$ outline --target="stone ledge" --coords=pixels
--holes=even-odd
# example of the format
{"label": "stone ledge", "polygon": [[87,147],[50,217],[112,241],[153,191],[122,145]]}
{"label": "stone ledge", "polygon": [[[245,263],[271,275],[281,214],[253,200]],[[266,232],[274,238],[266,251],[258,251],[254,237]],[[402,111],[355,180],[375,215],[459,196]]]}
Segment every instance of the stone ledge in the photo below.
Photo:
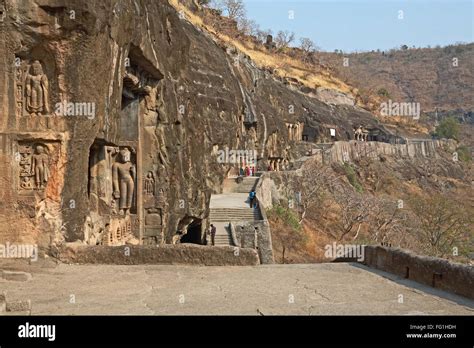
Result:
{"label": "stone ledge", "polygon": [[15,301],[7,301],[6,306],[6,311],[9,312],[22,312],[26,313],[30,312],[31,308],[31,301],[29,300],[17,300]]}
{"label": "stone ledge", "polygon": [[1,293],[0,294],[0,313],[4,313],[6,310],[6,294],[7,293],[3,292]]}
{"label": "stone ledge", "polygon": [[447,260],[433,257],[417,255],[405,250],[389,248],[380,246],[365,246],[365,258],[362,263],[370,267],[378,269],[424,284],[460,295],[469,298],[474,299],[474,267],[467,265],[451,262]]}
{"label": "stone ledge", "polygon": [[90,246],[73,243],[69,243],[64,245],[59,251],[59,260],[66,263],[85,264],[104,264],[127,265],[152,264],[190,265],[209,266],[251,266],[260,264],[259,258],[256,250],[245,248],[240,248],[228,246],[216,247],[193,245],[173,245],[151,246]]}
{"label": "stone ledge", "polygon": [[3,279],[9,281],[27,281],[31,280],[32,277],[30,273],[24,272],[11,271],[7,271],[3,270],[1,274]]}

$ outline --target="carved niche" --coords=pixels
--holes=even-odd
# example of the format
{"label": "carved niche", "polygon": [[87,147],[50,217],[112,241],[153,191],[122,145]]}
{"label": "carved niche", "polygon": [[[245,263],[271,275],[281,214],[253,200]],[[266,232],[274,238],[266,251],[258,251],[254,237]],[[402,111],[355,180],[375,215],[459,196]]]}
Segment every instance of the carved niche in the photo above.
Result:
{"label": "carved niche", "polygon": [[19,60],[16,66],[15,79],[15,88],[16,110],[17,116],[29,115],[33,116],[48,115],[50,114],[50,90],[48,77],[44,71],[42,63],[40,61],[36,60],[30,63]]}
{"label": "carved niche", "polygon": [[154,196],[155,194],[155,180],[153,171],[148,171],[145,178],[144,179],[144,183],[143,188],[144,186],[144,192],[145,196]]}
{"label": "carved niche", "polygon": [[144,220],[143,237],[143,243],[152,245],[161,242],[163,223],[163,209],[165,205],[165,196],[160,179],[160,177],[156,177],[155,170],[148,170],[144,176],[143,181],[143,216]]}
{"label": "carved niche", "polygon": [[298,141],[300,140],[302,136],[303,124],[298,122],[299,123],[286,123],[286,126],[288,130],[288,139],[291,141]]}
{"label": "carved niche", "polygon": [[[102,239],[101,244],[111,246],[123,245],[130,241],[134,239],[132,232],[132,222],[129,217],[122,219],[111,219],[110,223]],[[129,244],[136,244],[136,242],[133,242]]]}
{"label": "carved niche", "polygon": [[129,215],[131,210],[134,205],[136,174],[136,167],[131,158],[132,153],[128,147],[121,147],[112,166],[112,175],[113,199],[115,207],[118,211],[119,215]]}
{"label": "carved niche", "polygon": [[92,205],[102,215],[127,215],[136,213],[136,154],[133,148],[126,146],[111,146],[95,144],[91,147],[89,165],[89,196]]}
{"label": "carved niche", "polygon": [[42,191],[46,189],[50,178],[50,172],[53,159],[52,158],[52,147],[44,143],[31,141],[23,141],[18,143],[18,148],[17,159],[18,161],[19,191],[32,191],[37,190]]}

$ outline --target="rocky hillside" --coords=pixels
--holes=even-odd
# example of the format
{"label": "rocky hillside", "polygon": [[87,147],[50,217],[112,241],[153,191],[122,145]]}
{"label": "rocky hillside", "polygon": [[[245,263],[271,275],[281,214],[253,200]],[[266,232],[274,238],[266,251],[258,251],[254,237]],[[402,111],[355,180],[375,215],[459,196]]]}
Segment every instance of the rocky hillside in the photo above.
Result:
{"label": "rocky hillside", "polygon": [[365,244],[380,244],[412,250],[418,254],[437,256],[461,262],[472,263],[472,251],[474,247],[474,203],[472,162],[453,161],[452,154],[456,146],[455,142],[446,143],[437,148],[396,146],[380,143],[367,144],[339,142],[328,150],[323,151],[323,157],[315,156],[306,162],[302,168],[295,172],[264,174],[264,190],[262,202],[267,206],[272,233],[275,262],[286,263],[327,262],[332,258],[326,254],[327,246],[334,243],[354,245]]}
{"label": "rocky hillside", "polygon": [[[409,48],[397,50],[344,54],[319,52],[321,62],[330,66],[338,77],[348,84],[357,87],[365,97],[376,96],[395,101],[416,102],[420,103],[424,114],[438,109],[438,112],[460,110],[461,114],[474,111],[474,43],[460,44],[434,48]],[[344,64],[344,58],[348,58],[347,64]]]}
{"label": "rocky hillside", "polygon": [[0,4],[0,107],[0,242],[37,243],[46,249],[68,242],[78,242],[89,245],[174,244],[187,233],[187,240],[202,244],[209,221],[210,194],[221,192],[224,178],[238,171],[239,161],[219,156],[229,150],[256,152],[258,170],[274,169],[289,170],[300,168],[302,156],[314,154],[320,143],[354,139],[354,128],[362,125],[370,130],[370,140],[397,142],[401,139],[397,129],[390,129],[358,103],[352,88],[328,72],[316,73],[290,60],[279,69],[273,65],[278,58],[225,37],[207,27],[200,17],[176,1],[136,0],[110,0],[102,2],[54,0],[21,1],[3,0]]}
{"label": "rocky hillside", "polygon": [[[259,169],[277,163],[290,167],[298,154],[292,145],[301,138],[305,123],[311,140],[329,138],[329,128],[335,128],[340,139],[349,139],[355,126],[360,123],[377,127],[378,121],[369,113],[355,106],[330,102],[331,96],[323,100],[301,86],[289,84],[287,79],[260,68],[245,54],[232,45],[224,43],[195,25],[166,2],[149,0],[133,1],[77,2],[41,0],[24,2],[9,0],[2,2],[4,17],[0,25],[0,67],[1,143],[0,238],[5,241],[37,242],[44,246],[78,240],[90,244],[123,242],[124,234],[144,244],[171,243],[177,231],[185,231],[191,226],[205,229],[211,192],[219,192],[224,177],[238,166],[234,163],[218,163],[217,154],[224,149],[257,150]],[[37,163],[41,163],[40,171],[36,173]]]}

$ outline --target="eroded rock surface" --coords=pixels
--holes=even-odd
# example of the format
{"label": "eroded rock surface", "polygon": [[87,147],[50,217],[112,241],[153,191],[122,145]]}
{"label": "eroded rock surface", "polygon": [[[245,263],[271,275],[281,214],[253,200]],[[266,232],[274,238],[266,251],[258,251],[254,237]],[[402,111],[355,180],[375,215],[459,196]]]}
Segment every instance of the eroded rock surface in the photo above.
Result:
{"label": "eroded rock surface", "polygon": [[2,0],[4,14],[0,27],[0,242],[38,243],[46,251],[65,242],[81,242],[88,245],[152,245],[175,242],[184,234],[199,244],[204,239],[211,192],[221,192],[223,179],[237,170],[234,163],[218,163],[217,154],[226,149],[255,151],[258,159],[257,169],[289,169],[299,153],[294,145],[301,141],[347,140],[353,138],[353,129],[362,123],[370,128],[382,128],[368,112],[351,106],[347,100],[330,105],[275,78],[270,72],[259,69],[250,59],[231,46],[222,46],[209,35],[197,29],[165,1],[140,0],[136,1],[109,0],[103,2],[52,0],[25,1]]}

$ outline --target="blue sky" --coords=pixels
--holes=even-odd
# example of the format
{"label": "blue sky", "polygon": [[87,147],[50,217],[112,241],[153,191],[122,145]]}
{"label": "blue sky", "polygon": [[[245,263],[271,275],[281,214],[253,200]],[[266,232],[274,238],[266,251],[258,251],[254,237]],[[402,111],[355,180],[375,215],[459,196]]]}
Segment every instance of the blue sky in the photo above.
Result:
{"label": "blue sky", "polygon": [[[279,30],[287,30],[295,32],[298,38],[303,37],[310,37],[322,50],[333,51],[337,49],[341,49],[347,52],[354,51],[365,51],[379,49],[384,50],[405,45],[411,46],[422,47],[453,44],[457,42],[474,42],[474,0],[243,0],[246,6],[248,18],[253,19],[264,29],[271,29],[275,33]],[[289,11],[294,11],[294,19],[289,19]],[[399,19],[400,11],[403,11],[403,19]]]}

